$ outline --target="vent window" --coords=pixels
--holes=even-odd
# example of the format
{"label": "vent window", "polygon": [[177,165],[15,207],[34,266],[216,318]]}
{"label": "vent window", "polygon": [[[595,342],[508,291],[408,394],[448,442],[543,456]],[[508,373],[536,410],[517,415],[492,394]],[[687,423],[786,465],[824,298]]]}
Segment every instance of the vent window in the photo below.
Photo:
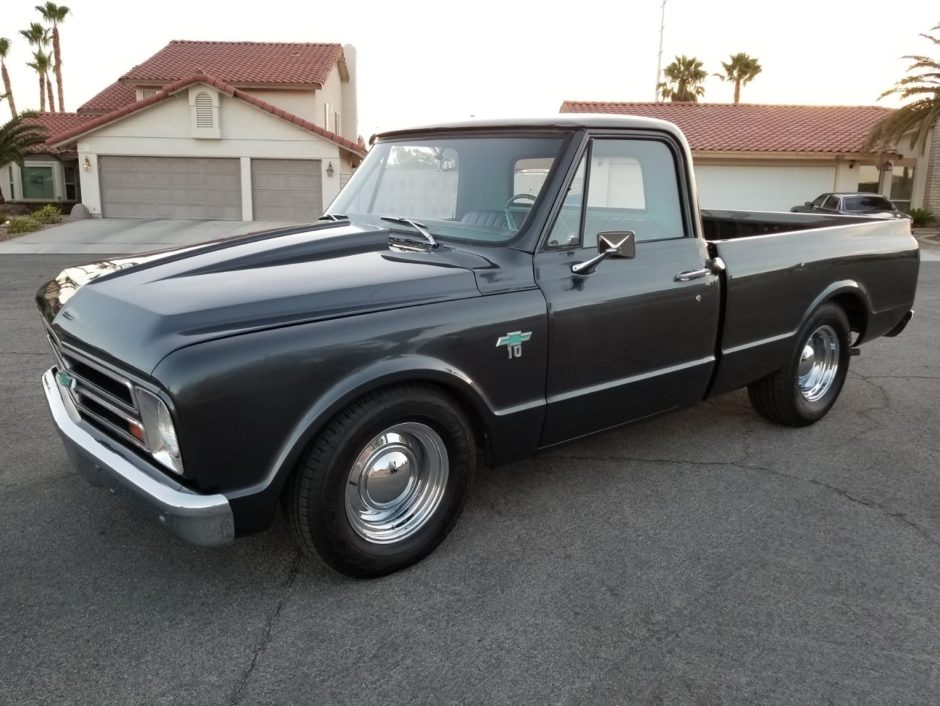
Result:
{"label": "vent window", "polygon": [[220,100],[218,92],[203,86],[197,86],[190,90],[189,97],[189,102],[191,110],[191,137],[205,139],[220,139],[221,135],[219,118]]}
{"label": "vent window", "polygon": [[197,129],[210,129],[214,128],[213,101],[209,93],[203,91],[196,95],[195,102],[196,124]]}

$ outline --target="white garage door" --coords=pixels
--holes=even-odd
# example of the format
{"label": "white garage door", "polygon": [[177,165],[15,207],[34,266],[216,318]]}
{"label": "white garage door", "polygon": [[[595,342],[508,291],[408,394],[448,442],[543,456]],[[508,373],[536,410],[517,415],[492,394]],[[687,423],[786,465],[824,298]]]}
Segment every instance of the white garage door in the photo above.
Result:
{"label": "white garage door", "polygon": [[788,211],[791,207],[813,199],[820,194],[834,189],[835,167],[777,166],[720,166],[706,165],[694,167],[702,208],[762,211]]}
{"label": "white garage door", "polygon": [[240,220],[242,216],[241,197],[240,161],[236,159],[102,156],[99,160],[102,212],[105,217],[126,218],[158,218]]}
{"label": "white garage door", "polygon": [[251,159],[252,183],[253,213],[254,220],[295,221],[314,221],[323,213],[322,201],[321,160]]}

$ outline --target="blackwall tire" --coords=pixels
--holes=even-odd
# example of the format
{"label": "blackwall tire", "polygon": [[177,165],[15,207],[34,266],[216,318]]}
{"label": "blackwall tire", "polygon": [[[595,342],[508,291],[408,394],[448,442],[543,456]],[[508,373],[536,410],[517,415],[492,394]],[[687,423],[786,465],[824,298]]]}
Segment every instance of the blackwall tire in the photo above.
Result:
{"label": "blackwall tire", "polygon": [[796,338],[796,344],[785,365],[774,373],[748,386],[751,404],[762,416],[778,424],[797,427],[813,424],[826,415],[839,396],[849,368],[851,332],[847,317],[841,308],[833,304],[826,304],[817,309],[802,327]]}
{"label": "blackwall tire", "polygon": [[330,421],[311,446],[286,491],[285,503],[292,530],[306,553],[317,556],[335,570],[354,577],[374,577],[398,571],[426,557],[447,535],[459,516],[471,485],[476,461],[476,445],[470,422],[459,406],[446,393],[432,386],[404,385],[376,391],[350,405]]}

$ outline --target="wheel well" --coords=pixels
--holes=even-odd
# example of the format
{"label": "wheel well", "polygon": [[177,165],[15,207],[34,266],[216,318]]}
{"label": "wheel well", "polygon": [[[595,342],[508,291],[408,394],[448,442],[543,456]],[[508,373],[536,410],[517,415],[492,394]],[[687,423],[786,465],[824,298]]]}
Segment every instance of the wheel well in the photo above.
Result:
{"label": "wheel well", "polygon": [[[490,446],[483,415],[468,393],[456,387],[436,381],[417,379],[412,381],[400,381],[390,382],[364,391],[349,400],[341,407],[335,410],[322,424],[318,425],[318,431],[306,444],[297,462],[293,464],[288,474],[288,479],[296,473],[310,447],[324,428],[336,417],[349,407],[365,397],[391,388],[412,386],[416,385],[435,389],[445,394],[466,416],[470,424],[477,446],[483,450],[488,462],[490,458]],[[290,484],[289,479],[283,486],[280,492],[283,497],[288,491]]]}
{"label": "wheel well", "polygon": [[861,297],[856,294],[845,292],[834,297],[830,300],[842,308],[848,318],[851,330],[857,332],[859,339],[863,338],[867,327],[867,311],[864,302]]}

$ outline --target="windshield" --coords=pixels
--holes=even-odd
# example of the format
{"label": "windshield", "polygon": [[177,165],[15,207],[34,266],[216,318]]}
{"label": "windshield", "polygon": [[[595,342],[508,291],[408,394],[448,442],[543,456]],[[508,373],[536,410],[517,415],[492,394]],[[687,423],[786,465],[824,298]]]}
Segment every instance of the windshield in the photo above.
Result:
{"label": "windshield", "polygon": [[[328,211],[328,215],[343,215],[351,219],[389,227],[383,216],[417,221],[435,236],[484,243],[499,243],[511,240],[522,229],[542,190],[562,148],[563,137],[555,135],[542,137],[507,136],[500,136],[415,139],[380,143],[373,148]],[[394,227],[410,231],[415,229],[406,223],[399,223]]]}

